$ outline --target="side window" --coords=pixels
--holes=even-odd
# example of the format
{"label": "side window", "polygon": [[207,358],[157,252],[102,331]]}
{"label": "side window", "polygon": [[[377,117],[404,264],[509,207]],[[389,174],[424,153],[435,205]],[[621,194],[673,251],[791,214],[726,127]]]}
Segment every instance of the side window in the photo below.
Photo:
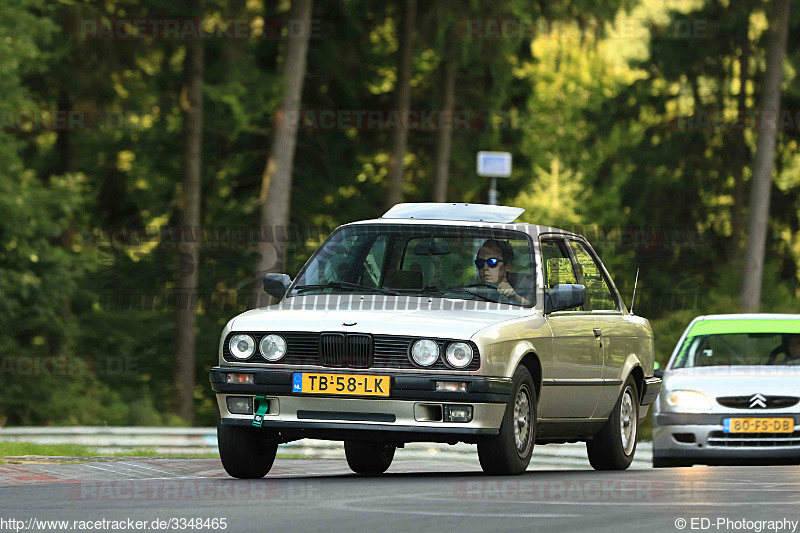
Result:
{"label": "side window", "polygon": [[578,276],[579,282],[586,286],[586,298],[588,302],[588,309],[593,310],[618,310],[617,302],[610,289],[605,279],[599,266],[581,242],[571,240],[569,243],[576,259],[576,263],[575,268]]}
{"label": "side window", "polygon": [[546,290],[551,290],[556,284],[574,284],[578,283],[568,254],[562,240],[541,240],[541,253],[544,270]]}

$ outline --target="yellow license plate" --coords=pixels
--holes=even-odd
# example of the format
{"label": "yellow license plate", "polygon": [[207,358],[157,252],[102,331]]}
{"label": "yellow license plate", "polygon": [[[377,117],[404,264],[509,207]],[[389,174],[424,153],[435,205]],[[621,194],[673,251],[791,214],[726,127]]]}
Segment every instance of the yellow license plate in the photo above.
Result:
{"label": "yellow license plate", "polygon": [[792,433],[794,429],[794,418],[727,418],[723,420],[725,433]]}
{"label": "yellow license plate", "polygon": [[364,375],[336,374],[308,373],[293,373],[293,392],[298,393],[373,396],[389,396],[390,376]]}

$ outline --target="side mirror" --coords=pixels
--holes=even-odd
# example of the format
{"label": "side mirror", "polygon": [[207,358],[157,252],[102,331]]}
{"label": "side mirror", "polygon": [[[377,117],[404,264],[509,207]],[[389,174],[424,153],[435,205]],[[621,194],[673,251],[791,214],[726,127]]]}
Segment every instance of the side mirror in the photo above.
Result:
{"label": "side mirror", "polygon": [[264,278],[264,291],[268,294],[279,300],[283,299],[291,283],[291,279],[287,274],[267,273]]}
{"label": "side mirror", "polygon": [[550,290],[545,293],[545,314],[575,307],[583,307],[585,298],[585,286],[578,284],[557,284]]}
{"label": "side mirror", "polygon": [[659,368],[655,368],[657,369],[654,369],[653,375],[658,378],[663,379],[664,374],[664,370]]}

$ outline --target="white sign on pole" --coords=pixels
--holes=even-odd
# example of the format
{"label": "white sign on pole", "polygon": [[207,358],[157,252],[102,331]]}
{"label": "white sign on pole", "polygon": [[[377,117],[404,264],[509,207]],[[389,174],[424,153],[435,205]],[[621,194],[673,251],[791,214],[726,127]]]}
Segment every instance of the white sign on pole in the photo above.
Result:
{"label": "white sign on pole", "polygon": [[477,172],[479,176],[486,177],[498,177],[507,178],[511,176],[512,162],[512,155],[508,152],[502,152],[482,151],[477,154]]}

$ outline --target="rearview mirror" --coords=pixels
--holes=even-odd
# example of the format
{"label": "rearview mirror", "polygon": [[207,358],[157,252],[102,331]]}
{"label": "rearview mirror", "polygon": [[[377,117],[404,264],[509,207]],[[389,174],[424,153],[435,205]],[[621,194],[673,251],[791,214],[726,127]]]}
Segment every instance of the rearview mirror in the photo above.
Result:
{"label": "rearview mirror", "polygon": [[451,253],[451,248],[449,242],[431,241],[433,242],[421,242],[416,244],[414,248],[414,254],[418,256],[437,255],[445,255]]}
{"label": "rearview mirror", "polygon": [[268,294],[279,300],[283,299],[291,283],[291,278],[286,274],[269,273],[265,275],[264,282],[264,291]]}
{"label": "rearview mirror", "polygon": [[582,307],[584,303],[585,286],[578,284],[559,284],[554,286],[551,290],[545,292],[545,314],[576,307]]}

